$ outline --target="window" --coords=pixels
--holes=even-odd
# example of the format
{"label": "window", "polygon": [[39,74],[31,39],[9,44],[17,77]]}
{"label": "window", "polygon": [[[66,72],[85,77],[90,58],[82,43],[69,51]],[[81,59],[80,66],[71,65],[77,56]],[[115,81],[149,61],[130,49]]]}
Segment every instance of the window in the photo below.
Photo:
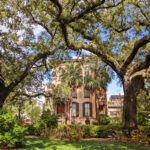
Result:
{"label": "window", "polygon": [[57,106],[57,113],[60,114],[61,114],[65,113],[65,104],[63,103],[58,103]]}
{"label": "window", "polygon": [[90,74],[89,71],[89,67],[87,66],[85,67],[84,68],[84,72],[85,76]]}
{"label": "window", "polygon": [[75,117],[79,116],[79,104],[77,102],[73,102],[72,105],[72,116]]}
{"label": "window", "polygon": [[84,98],[90,98],[90,91],[85,89],[84,90]]}
{"label": "window", "polygon": [[75,89],[74,89],[72,93],[72,97],[75,98],[77,98],[77,93]]}
{"label": "window", "polygon": [[87,103],[83,103],[83,116],[86,117],[92,117],[92,104],[89,102],[85,102]]}

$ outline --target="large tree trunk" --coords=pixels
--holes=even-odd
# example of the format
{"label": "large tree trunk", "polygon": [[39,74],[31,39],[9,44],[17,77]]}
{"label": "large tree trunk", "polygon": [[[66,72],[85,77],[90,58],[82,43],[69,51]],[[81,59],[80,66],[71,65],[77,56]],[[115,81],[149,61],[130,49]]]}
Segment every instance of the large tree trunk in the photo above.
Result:
{"label": "large tree trunk", "polygon": [[6,100],[6,99],[8,96],[10,92],[9,89],[6,88],[2,86],[0,86],[0,108],[2,108]]}
{"label": "large tree trunk", "polygon": [[136,129],[137,127],[137,95],[138,95],[141,88],[143,88],[144,84],[144,78],[143,80],[142,76],[139,75],[135,77],[134,76],[132,80],[129,79],[129,77],[125,77],[124,84],[124,98],[123,115],[123,129],[127,129],[131,131],[132,129]]}

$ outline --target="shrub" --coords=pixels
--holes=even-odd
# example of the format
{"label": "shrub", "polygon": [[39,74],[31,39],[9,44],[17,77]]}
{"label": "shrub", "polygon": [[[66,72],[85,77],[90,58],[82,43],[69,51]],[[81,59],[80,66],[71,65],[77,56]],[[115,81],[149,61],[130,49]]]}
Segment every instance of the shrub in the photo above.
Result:
{"label": "shrub", "polygon": [[93,120],[92,124],[94,125],[98,125],[98,120]]}
{"label": "shrub", "polygon": [[137,114],[137,121],[139,125],[143,125],[146,124],[147,121],[146,116],[144,113],[140,112]]}
{"label": "shrub", "polygon": [[121,124],[122,121],[120,117],[114,117],[116,118],[111,118],[110,120],[110,124]]}
{"label": "shrub", "polygon": [[26,134],[30,135],[34,135],[39,136],[41,135],[43,128],[44,130],[45,125],[43,124],[41,123],[43,122],[36,122],[36,123],[29,125],[27,125],[28,133]]}
{"label": "shrub", "polygon": [[143,131],[147,136],[148,137],[150,137],[150,126],[139,126],[139,129]]}
{"label": "shrub", "polygon": [[24,143],[25,137],[24,139],[26,128],[23,126],[19,126],[16,121],[14,117],[13,117],[11,113],[9,113],[5,110],[1,109],[3,110],[0,110],[0,146],[1,148],[6,147],[17,147],[22,146],[22,144]]}
{"label": "shrub", "polygon": [[141,125],[140,129],[134,130],[131,131],[132,138],[131,136],[130,138],[124,135],[122,131],[117,131],[115,136],[114,139],[116,142],[126,143],[131,144],[140,144],[148,146],[150,146],[150,138],[147,138],[147,135],[142,131],[143,129],[141,128],[143,128]]}
{"label": "shrub", "polygon": [[80,126],[76,125],[73,126],[69,126],[69,139],[72,141],[79,141],[83,135],[82,127],[81,129]]}
{"label": "shrub", "polygon": [[103,114],[99,115],[99,121],[100,125],[108,125],[110,122],[110,118],[106,115]]}
{"label": "shrub", "polygon": [[54,130],[54,135],[52,132],[53,136],[56,136],[54,138],[64,139],[69,137],[69,134],[68,125],[57,125],[59,126],[55,129]]}
{"label": "shrub", "polygon": [[85,138],[90,137],[88,138],[92,137],[103,138],[110,136],[114,136],[116,130],[121,130],[122,127],[118,125],[98,125],[100,126],[92,125],[82,125],[82,127],[84,130],[84,132],[83,137],[87,137]]}
{"label": "shrub", "polygon": [[60,125],[54,130],[56,131],[52,134],[56,136],[53,138],[67,139],[65,138],[72,140],[77,140],[81,138],[88,138],[95,137],[97,138],[102,137],[104,138],[110,136],[114,136],[114,135],[116,131],[117,130],[121,130],[122,128],[121,126],[117,125],[98,125],[100,126],[94,125]]}
{"label": "shrub", "polygon": [[56,128],[58,124],[58,115],[54,114],[53,113],[52,115],[50,110],[46,110],[46,112],[45,110],[41,116],[41,121],[43,125],[43,121],[45,123],[46,127],[51,128]]}

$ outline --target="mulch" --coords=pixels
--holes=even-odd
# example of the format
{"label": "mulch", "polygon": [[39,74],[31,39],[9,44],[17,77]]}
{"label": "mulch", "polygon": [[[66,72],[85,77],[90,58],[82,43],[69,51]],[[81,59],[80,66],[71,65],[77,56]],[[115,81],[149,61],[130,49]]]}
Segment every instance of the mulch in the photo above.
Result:
{"label": "mulch", "polygon": [[29,135],[31,136],[25,136],[25,138],[29,138],[34,139],[40,138],[40,136],[35,136]]}
{"label": "mulch", "polygon": [[98,141],[109,142],[113,142],[115,140],[112,138],[84,138],[80,140],[83,141]]}
{"label": "mulch", "polygon": [[[113,138],[82,138],[81,141],[100,141],[109,142],[113,142],[114,141]],[[35,139],[40,138],[42,137],[38,136],[33,136],[29,135],[31,136],[25,136],[25,138]]]}

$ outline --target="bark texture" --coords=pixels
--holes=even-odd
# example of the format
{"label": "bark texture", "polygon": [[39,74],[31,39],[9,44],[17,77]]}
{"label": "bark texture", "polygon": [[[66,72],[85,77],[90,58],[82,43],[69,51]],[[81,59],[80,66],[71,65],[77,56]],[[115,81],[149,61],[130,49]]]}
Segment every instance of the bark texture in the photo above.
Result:
{"label": "bark texture", "polygon": [[10,90],[9,89],[4,87],[5,86],[0,86],[0,108],[2,108],[6,99],[8,96],[10,92]]}
{"label": "bark texture", "polygon": [[125,79],[124,84],[124,99],[123,116],[123,128],[126,129],[136,129],[137,127],[137,96],[139,93],[140,89],[144,87],[144,80],[142,76],[139,75],[135,77],[131,80],[128,78],[129,79]]}

